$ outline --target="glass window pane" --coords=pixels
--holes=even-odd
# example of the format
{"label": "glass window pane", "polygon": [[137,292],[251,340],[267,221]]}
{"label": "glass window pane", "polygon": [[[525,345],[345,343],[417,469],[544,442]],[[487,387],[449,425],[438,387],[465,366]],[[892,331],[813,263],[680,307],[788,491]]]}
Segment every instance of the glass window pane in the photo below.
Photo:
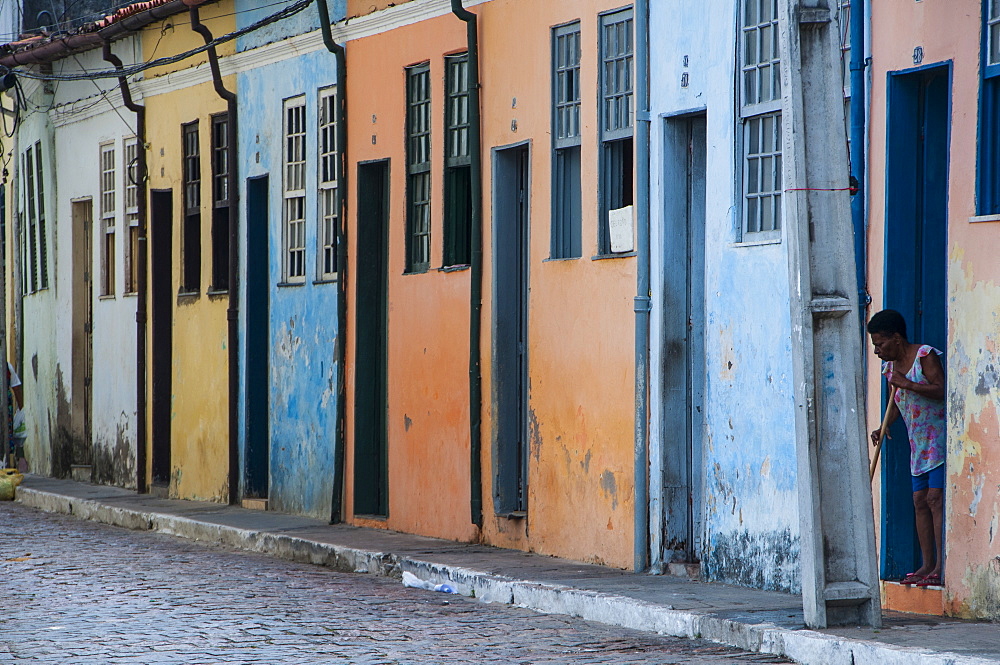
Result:
{"label": "glass window pane", "polygon": [[754,68],[744,72],[745,94],[744,103],[757,103],[757,88],[756,84],[757,80],[757,72],[756,68]]}
{"label": "glass window pane", "polygon": [[760,230],[764,231],[773,229],[773,198],[769,196],[765,196],[760,199],[760,206],[761,210],[760,215]]}
{"label": "glass window pane", "polygon": [[774,134],[775,118],[769,115],[764,117],[761,119],[762,125],[762,152],[774,152]]}
{"label": "glass window pane", "polygon": [[758,62],[757,35],[756,31],[743,32],[744,40],[744,64],[754,63]]}
{"label": "glass window pane", "polygon": [[989,64],[1000,64],[1000,23],[997,23],[990,26],[989,31]]}
{"label": "glass window pane", "polygon": [[759,230],[759,221],[758,198],[748,198],[746,201],[747,232],[755,232]]}
{"label": "glass window pane", "polygon": [[752,155],[760,152],[760,141],[759,137],[761,121],[761,118],[751,118],[747,124],[747,130],[749,142],[748,147],[748,154]]}

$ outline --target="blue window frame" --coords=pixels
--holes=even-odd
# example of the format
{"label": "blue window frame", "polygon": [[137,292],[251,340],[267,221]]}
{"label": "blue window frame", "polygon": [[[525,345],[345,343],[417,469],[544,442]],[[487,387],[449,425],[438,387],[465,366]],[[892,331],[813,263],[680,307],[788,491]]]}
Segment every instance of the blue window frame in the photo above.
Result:
{"label": "blue window frame", "polygon": [[982,215],[1000,214],[1000,0],[982,0],[982,49],[979,130],[977,176],[977,214]]}
{"label": "blue window frame", "polygon": [[609,220],[610,211],[633,205],[633,135],[634,113],[633,101],[634,57],[634,39],[633,10],[629,8],[600,16],[599,43],[600,64],[599,75],[599,110],[600,150],[599,159],[600,215],[598,245],[598,254],[604,256],[612,254]]}
{"label": "blue window frame", "polygon": [[581,50],[580,21],[556,27],[552,31],[553,50],[552,57],[552,135],[553,155],[552,208],[550,250],[550,258],[580,258],[582,250],[581,229],[582,210],[581,173],[581,105],[580,72]]}

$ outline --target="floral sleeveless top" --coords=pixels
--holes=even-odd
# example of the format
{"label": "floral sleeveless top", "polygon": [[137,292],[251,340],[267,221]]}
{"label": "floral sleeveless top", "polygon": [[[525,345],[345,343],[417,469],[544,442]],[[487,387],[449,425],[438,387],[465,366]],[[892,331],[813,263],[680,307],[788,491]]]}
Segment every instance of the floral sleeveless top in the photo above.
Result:
{"label": "floral sleeveless top", "polygon": [[[946,432],[945,425],[945,401],[932,399],[906,389],[897,389],[895,397],[895,401],[907,428],[911,450],[910,469],[913,476],[921,475],[943,464],[945,460]],[[922,345],[906,377],[915,383],[928,384],[923,372],[921,359],[933,352],[941,356],[943,352],[928,345]],[[891,375],[893,362],[883,362],[882,373],[888,379]]]}

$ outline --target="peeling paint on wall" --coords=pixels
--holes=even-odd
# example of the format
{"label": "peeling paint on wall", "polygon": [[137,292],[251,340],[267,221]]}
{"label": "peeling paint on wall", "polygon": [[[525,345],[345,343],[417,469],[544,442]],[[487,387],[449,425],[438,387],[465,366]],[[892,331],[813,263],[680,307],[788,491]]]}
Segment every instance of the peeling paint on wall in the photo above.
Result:
{"label": "peeling paint on wall", "polygon": [[767,532],[738,531],[730,534],[716,535],[711,539],[703,565],[705,569],[704,574],[715,581],[789,593],[801,593],[799,570],[799,540],[791,535],[790,528],[781,531]]}
{"label": "peeling paint on wall", "polygon": [[946,550],[946,606],[952,615],[1000,620],[1000,541],[997,537],[997,517],[1000,512],[1000,379],[997,372],[1000,343],[1000,313],[995,305],[1000,301],[1000,284],[994,279],[983,279],[979,274],[996,277],[996,263],[985,263],[958,246],[951,251],[949,270],[951,299],[949,324],[950,340],[947,358],[948,402],[948,439],[945,542]]}

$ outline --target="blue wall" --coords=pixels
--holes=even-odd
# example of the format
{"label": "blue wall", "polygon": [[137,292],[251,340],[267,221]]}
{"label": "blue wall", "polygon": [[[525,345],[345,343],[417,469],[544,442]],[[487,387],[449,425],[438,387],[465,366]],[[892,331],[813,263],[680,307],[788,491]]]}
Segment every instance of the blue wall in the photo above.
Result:
{"label": "blue wall", "polygon": [[[269,174],[270,372],[270,455],[269,508],[329,520],[331,513],[337,397],[335,356],[337,328],[337,286],[335,282],[317,283],[317,131],[318,89],[335,84],[336,69],[334,56],[325,49],[261,67],[238,76],[240,107],[241,201],[246,201],[246,178]],[[307,176],[312,184],[306,188],[306,279],[304,285],[278,286],[282,279],[282,124],[284,99],[304,94],[307,123]],[[241,281],[246,284],[246,232],[241,233]],[[241,371],[241,414],[246,410],[246,373]],[[242,326],[246,325],[246,293],[241,304]],[[241,447],[246,443],[245,418],[241,418]],[[241,345],[243,368],[247,364],[246,345]],[[241,228],[246,229],[246,208],[243,204]]]}
{"label": "blue wall", "polygon": [[[735,4],[727,3],[727,11],[697,3],[651,3],[651,101],[654,120],[651,141],[652,291],[663,294],[664,284],[678,283],[677,272],[684,267],[662,260],[677,221],[668,217],[663,194],[672,184],[662,181],[671,170],[666,165],[664,118],[693,111],[705,113],[707,138],[705,248],[705,396],[703,457],[692,465],[700,477],[703,525],[700,559],[704,576],[712,580],[762,588],[798,591],[800,587],[796,454],[786,245],[782,242],[758,244],[740,243],[741,198],[739,128],[734,90],[736,57],[734,46],[736,30]],[[674,432],[664,431],[663,415],[670,406],[670,386],[662,386],[663,326],[665,296],[654,298],[652,333],[653,355],[651,385],[660,393],[653,396],[650,453],[654,471],[674,463],[668,453]],[[651,513],[659,509],[658,497],[651,496]]]}
{"label": "blue wall", "polygon": [[[318,30],[320,26],[317,5],[314,1],[302,11],[292,16],[261,28],[241,37],[237,41],[237,50],[243,51],[274,42],[293,36]],[[264,7],[257,7],[258,3],[245,0],[237,0],[238,12],[236,18],[238,30],[265,18],[283,9],[285,5],[294,4],[290,2],[281,5],[269,3]],[[335,22],[342,20],[346,15],[346,0],[327,0],[330,18]]]}

